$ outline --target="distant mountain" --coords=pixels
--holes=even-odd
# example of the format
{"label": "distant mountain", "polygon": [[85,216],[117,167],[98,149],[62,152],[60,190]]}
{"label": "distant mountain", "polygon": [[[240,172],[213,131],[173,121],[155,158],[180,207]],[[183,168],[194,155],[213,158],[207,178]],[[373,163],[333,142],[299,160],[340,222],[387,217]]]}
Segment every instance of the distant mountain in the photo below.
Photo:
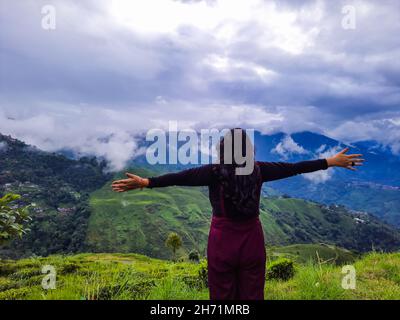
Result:
{"label": "distant mountain", "polygon": [[348,153],[361,153],[366,160],[364,165],[355,172],[342,168],[331,168],[326,172],[319,172],[271,182],[267,185],[276,191],[289,195],[329,204],[335,203],[345,205],[354,210],[369,212],[400,228],[400,156],[392,154],[389,149],[382,147],[379,143],[372,141],[364,141],[348,145],[322,135],[309,132],[301,132],[288,135],[281,133],[273,135],[265,135],[257,134],[255,140],[257,159],[267,161],[286,161],[291,162],[326,157],[347,146],[351,147]]}
{"label": "distant mountain", "polygon": [[255,141],[257,156],[258,160],[271,161],[299,161],[309,159],[317,156],[326,157],[328,154],[346,147],[350,148],[349,153],[362,153],[365,160],[365,164],[357,173],[347,170],[336,170],[334,177],[342,179],[359,180],[400,187],[400,155],[395,155],[387,148],[374,141],[364,141],[348,144],[343,143],[320,134],[305,131],[287,135],[283,133],[279,133],[272,135],[263,135],[256,132]]}
{"label": "distant mountain", "polygon": [[[400,155],[393,154],[388,147],[383,146],[375,141],[363,141],[347,144],[320,134],[304,131],[289,135],[282,132],[269,135],[264,135],[259,132],[255,132],[255,139],[256,158],[261,161],[278,161],[293,162],[328,157],[347,147],[351,148],[347,153],[362,153],[366,163],[355,172],[342,168],[332,168],[328,170],[271,182],[264,185],[264,189],[269,195],[286,194],[298,198],[302,198],[329,204],[341,204],[358,211],[367,211],[395,226],[400,227]],[[174,171],[186,168],[192,165],[162,165],[156,167],[166,171]],[[145,157],[141,156],[132,161],[130,165],[137,165],[151,167],[147,165]],[[142,146],[147,146],[151,143],[142,141]],[[184,141],[177,145],[182,145]]]}

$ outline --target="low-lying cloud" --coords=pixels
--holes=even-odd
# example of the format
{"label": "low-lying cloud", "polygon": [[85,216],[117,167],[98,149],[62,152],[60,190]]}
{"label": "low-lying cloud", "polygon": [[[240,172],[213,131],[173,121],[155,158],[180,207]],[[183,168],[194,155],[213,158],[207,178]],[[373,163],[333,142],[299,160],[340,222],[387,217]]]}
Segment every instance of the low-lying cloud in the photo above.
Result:
{"label": "low-lying cloud", "polygon": [[288,159],[291,155],[296,154],[306,154],[309,152],[303,148],[303,147],[299,145],[292,139],[290,135],[287,135],[270,151],[279,155],[284,159]]}
{"label": "low-lying cloud", "polygon": [[[312,182],[317,184],[319,183],[323,183],[331,179],[333,176],[335,172],[335,168],[331,168],[330,170],[321,170],[309,173],[303,174],[302,177]],[[318,159],[328,158],[333,156],[343,149],[339,146],[337,146],[329,148],[325,145],[321,145],[316,151],[314,156],[317,160]]]}

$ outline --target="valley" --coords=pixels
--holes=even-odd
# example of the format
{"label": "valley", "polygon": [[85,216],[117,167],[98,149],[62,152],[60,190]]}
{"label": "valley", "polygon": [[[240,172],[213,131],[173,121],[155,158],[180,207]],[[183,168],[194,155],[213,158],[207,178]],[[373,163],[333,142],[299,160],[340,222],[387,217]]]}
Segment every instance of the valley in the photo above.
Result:
{"label": "valley", "polygon": [[[168,188],[138,191],[119,194],[112,192],[110,185],[112,180],[123,177],[122,173],[104,173],[105,163],[93,158],[69,159],[60,154],[44,152],[10,137],[0,136],[2,144],[7,146],[0,156],[0,193],[17,193],[23,195],[20,204],[31,204],[30,232],[21,239],[17,239],[0,248],[0,256],[14,259],[33,256],[44,256],[60,253],[95,252],[138,253],[157,258],[170,259],[170,253],[165,247],[164,241],[170,232],[177,232],[184,242],[177,255],[183,258],[192,250],[197,250],[201,256],[205,255],[211,211],[206,188]],[[377,184],[362,182],[346,182],[350,187],[346,190],[333,180],[325,184],[311,184],[301,176],[285,179],[285,187],[281,188],[281,181],[265,184],[266,196],[261,199],[261,219],[267,246],[298,244],[326,243],[358,252],[367,252],[373,250],[389,252],[400,249],[400,231],[363,210],[363,205],[375,202],[375,206],[369,206],[370,211],[380,208],[392,208],[393,214],[387,213],[389,219],[396,219],[397,189],[380,188],[382,194],[372,191],[360,192],[361,188],[375,188]],[[157,175],[178,168],[143,165],[140,161],[131,163],[129,171],[145,176]],[[340,204],[349,198],[347,207]],[[314,194],[319,196],[317,203]],[[380,197],[373,197],[373,192]],[[306,194],[306,199],[299,199]]]}

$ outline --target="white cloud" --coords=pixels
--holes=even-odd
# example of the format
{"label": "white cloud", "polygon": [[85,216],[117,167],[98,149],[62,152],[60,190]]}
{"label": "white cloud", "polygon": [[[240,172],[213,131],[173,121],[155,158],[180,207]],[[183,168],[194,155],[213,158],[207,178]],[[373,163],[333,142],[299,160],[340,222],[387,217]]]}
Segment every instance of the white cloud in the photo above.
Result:
{"label": "white cloud", "polygon": [[302,177],[312,182],[317,184],[319,183],[323,183],[331,179],[333,175],[333,171],[331,169],[329,170],[321,170],[309,173],[303,174]]}
{"label": "white cloud", "polygon": [[327,131],[328,134],[348,143],[353,141],[370,140],[377,140],[383,145],[389,147],[394,154],[400,154],[400,125],[396,122],[396,118],[394,121],[390,118],[372,119],[368,121],[364,121],[360,119],[349,120],[344,122],[335,128]]}
{"label": "white cloud", "polygon": [[7,143],[2,141],[1,143],[0,141],[0,153],[6,151],[8,147]]}
{"label": "white cloud", "polygon": [[326,145],[324,144],[322,145],[318,148],[316,149],[316,153],[320,153],[324,151],[326,149]]}
{"label": "white cloud", "polygon": [[220,80],[228,80],[234,76],[236,80],[244,81],[253,79],[257,81],[261,81],[264,83],[271,83],[277,78],[278,74],[274,71],[268,69],[261,65],[244,61],[235,60],[230,58],[217,55],[213,54],[206,57],[203,61],[204,65],[211,67],[215,73],[216,78]]}
{"label": "white cloud", "polygon": [[325,158],[333,156],[343,149],[339,146],[340,145],[332,147],[328,149],[327,150],[325,145],[321,145],[316,151],[316,157],[319,158]]}
{"label": "white cloud", "polygon": [[[136,2],[128,0],[107,1],[107,10],[111,19],[121,26],[142,34],[152,35],[165,34],[173,34],[183,26],[189,26],[213,35],[218,40],[226,44],[235,41],[241,28],[250,23],[259,25],[263,32],[258,35],[257,39],[262,45],[277,47],[288,52],[298,54],[302,52],[304,48],[311,45],[317,33],[315,28],[308,31],[303,30],[297,22],[298,16],[296,12],[279,10],[274,3],[257,0],[221,0],[213,2],[199,1],[188,4],[180,1],[167,1],[151,0]],[[315,19],[321,16],[321,10],[319,6],[315,6],[311,15],[302,15],[303,19]]]}
{"label": "white cloud", "polygon": [[277,144],[276,147],[271,150],[272,154],[273,153],[279,154],[282,158],[286,159],[292,154],[306,154],[309,152],[303,148],[303,147],[299,145],[292,139],[290,135],[286,135],[282,140],[282,141]]}
{"label": "white cloud", "polygon": [[[179,129],[195,128],[199,130],[203,128],[229,128],[232,123],[246,127],[260,127],[266,125],[273,131],[283,119],[279,114],[270,113],[263,109],[256,106],[239,105],[225,107],[227,112],[223,115],[220,114],[221,105],[198,106],[184,103],[180,101],[167,101],[157,96],[153,105],[141,108],[135,107],[130,109],[116,110],[104,107],[103,108],[87,106],[72,106],[60,105],[46,108],[44,113],[39,113],[30,108],[22,109],[18,112],[13,109],[0,111],[1,130],[3,134],[9,134],[15,137],[46,151],[56,151],[62,149],[70,149],[81,155],[93,154],[108,160],[110,170],[121,170],[131,158],[141,154],[145,151],[140,149],[135,138],[150,129],[161,129],[168,130],[168,120],[178,121]],[[163,107],[169,108],[167,119]]]}
{"label": "white cloud", "polygon": [[[132,124],[133,128],[127,131],[127,126],[119,128],[117,122],[109,122],[113,115],[113,111],[107,110],[89,110],[77,108],[69,113],[47,114],[32,115],[14,120],[6,117],[0,111],[0,122],[2,125],[2,132],[16,137],[45,151],[56,151],[62,149],[71,149],[81,156],[86,155],[94,155],[105,158],[108,161],[110,170],[121,170],[131,158],[142,152],[138,147],[133,135],[138,132],[134,128],[133,121]],[[124,121],[122,117],[119,122],[122,125]]]}
{"label": "white cloud", "polygon": [[[330,168],[326,170],[321,170],[309,173],[303,174],[302,177],[312,182],[317,184],[319,183],[323,183],[329,180],[333,177],[335,169],[334,168]],[[326,158],[333,156],[339,152],[342,148],[340,146],[336,146],[331,148],[326,149],[326,145],[324,144],[323,144],[316,150],[316,154],[313,156],[317,159],[321,159]]]}

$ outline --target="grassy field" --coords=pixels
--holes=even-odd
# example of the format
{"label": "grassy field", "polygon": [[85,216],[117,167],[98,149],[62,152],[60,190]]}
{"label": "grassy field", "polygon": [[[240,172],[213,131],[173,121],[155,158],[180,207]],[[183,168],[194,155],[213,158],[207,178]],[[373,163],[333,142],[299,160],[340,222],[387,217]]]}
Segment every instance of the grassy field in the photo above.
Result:
{"label": "grassy field", "polygon": [[299,244],[277,247],[267,247],[267,258],[271,261],[281,257],[288,258],[300,264],[310,263],[308,262],[317,263],[321,262],[337,265],[351,264],[360,257],[357,253],[331,245],[320,243],[322,244]]}
{"label": "grassy field", "polygon": [[[209,298],[206,283],[206,261],[194,262],[177,262],[155,259],[136,254],[81,254],[69,256],[52,256],[45,258],[34,258],[15,261],[0,261],[0,300],[9,299],[71,299],[75,300],[120,299],[193,299],[200,300]],[[265,286],[265,298],[269,300],[284,299],[400,299],[400,253],[385,254],[381,253],[370,253],[353,262],[356,272],[356,290],[346,290],[341,287],[343,275],[341,266],[333,263],[331,258],[339,256],[333,252],[337,249],[327,247],[324,254],[320,245],[313,247],[291,246],[273,250],[269,248],[269,261],[279,256],[295,256],[297,252],[308,253],[308,261],[306,257],[296,259],[294,277],[288,281],[276,280],[267,280]],[[55,289],[45,290],[40,286],[44,276],[41,272],[43,265],[52,265],[57,272]],[[316,248],[320,253],[320,263],[316,263],[312,253]],[[348,259],[357,259],[349,252]]]}

